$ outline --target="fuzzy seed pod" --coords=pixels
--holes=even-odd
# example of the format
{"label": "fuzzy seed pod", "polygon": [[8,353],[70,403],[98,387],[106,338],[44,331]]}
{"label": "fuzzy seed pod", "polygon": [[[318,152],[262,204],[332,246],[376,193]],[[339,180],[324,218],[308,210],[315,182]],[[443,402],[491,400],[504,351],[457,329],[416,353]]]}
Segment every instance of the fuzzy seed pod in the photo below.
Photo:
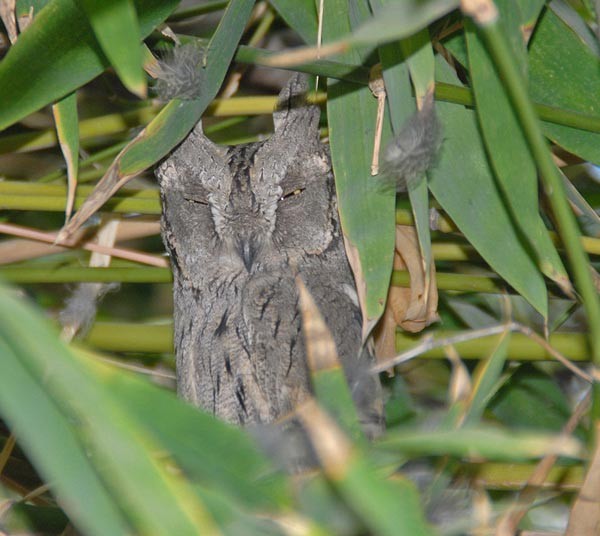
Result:
{"label": "fuzzy seed pod", "polygon": [[434,164],[442,142],[442,128],[435,111],[435,106],[432,93],[429,93],[424,99],[422,108],[416,112],[405,124],[398,135],[389,143],[384,152],[383,159],[383,176],[395,181],[396,191],[401,192],[406,191],[414,187],[424,177],[425,173]]}
{"label": "fuzzy seed pod", "polygon": [[204,74],[204,50],[196,43],[188,43],[171,49],[165,52],[159,61],[157,73],[157,80],[154,88],[158,98],[165,101],[173,99],[192,100],[200,96]]}

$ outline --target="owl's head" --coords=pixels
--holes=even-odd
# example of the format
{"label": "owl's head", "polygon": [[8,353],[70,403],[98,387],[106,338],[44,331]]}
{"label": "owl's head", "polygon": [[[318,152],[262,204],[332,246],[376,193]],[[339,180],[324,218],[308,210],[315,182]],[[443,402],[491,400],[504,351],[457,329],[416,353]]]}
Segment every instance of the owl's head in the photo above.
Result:
{"label": "owl's head", "polygon": [[278,108],[274,115],[274,134],[265,142],[229,147],[216,145],[205,136],[199,123],[188,137],[157,170],[165,209],[170,216],[162,221],[173,227],[169,247],[178,264],[205,262],[219,264],[221,268],[251,273],[290,263],[297,264],[308,256],[320,254],[327,249],[333,239],[334,227],[333,185],[330,161],[326,148],[320,143],[318,130],[319,108],[306,104],[303,98],[307,85],[303,77],[294,76],[281,93]]}

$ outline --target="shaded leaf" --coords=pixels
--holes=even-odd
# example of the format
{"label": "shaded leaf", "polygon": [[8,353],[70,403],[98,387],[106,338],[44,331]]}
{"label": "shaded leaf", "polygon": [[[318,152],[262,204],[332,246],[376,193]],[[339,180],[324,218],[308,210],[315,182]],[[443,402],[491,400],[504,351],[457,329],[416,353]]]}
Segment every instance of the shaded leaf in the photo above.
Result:
{"label": "shaded leaf", "polygon": [[[495,183],[483,145],[474,113],[461,106],[438,102],[437,109],[444,128],[445,137],[438,164],[431,170],[429,187],[436,199],[461,231],[493,269],[521,294],[539,311],[545,314],[547,306],[546,289],[542,275],[530,255],[529,250],[523,243]],[[444,63],[438,62],[438,77],[445,82],[457,82]]]}
{"label": "shaded leaf", "polygon": [[[535,102],[569,110],[595,117],[600,116],[600,106],[596,97],[600,92],[600,58],[582,42],[578,35],[554,13],[552,9],[547,9],[538,23],[530,44],[529,56],[530,76],[530,96]],[[586,160],[600,165],[600,133],[596,133],[544,122],[543,128],[546,135],[560,146]]]}
{"label": "shaded leaf", "polygon": [[[539,213],[538,200],[538,187],[536,165],[515,111],[483,42],[471,22],[467,21],[466,39],[469,56],[470,71],[476,103],[476,109],[483,138],[487,148],[487,153],[501,188],[503,196],[510,208],[512,217],[516,222],[523,239],[535,253],[536,260],[541,271],[569,293],[572,289],[568,276]],[[525,53],[519,29],[519,16],[515,3],[498,2],[501,15],[501,20],[510,35],[517,35],[511,40],[515,57],[520,58],[523,65]],[[547,316],[547,306],[541,313]]]}
{"label": "shaded leaf", "polygon": [[[336,183],[336,189],[341,221],[349,260],[355,275],[363,317],[363,338],[367,335],[383,311],[386,298],[393,257],[395,196],[393,191],[384,191],[370,175],[370,167],[377,103],[368,88],[345,82],[329,80],[327,108],[331,153]],[[350,30],[348,7],[346,1],[325,2],[324,36],[334,38]],[[355,64],[359,59],[356,52],[349,52],[343,59]],[[384,140],[389,137],[389,127],[384,126]]]}
{"label": "shaded leaf", "polygon": [[[0,131],[40,108],[60,99],[100,74],[109,64],[98,44],[86,17],[74,0],[51,0],[35,17],[28,29],[19,38],[0,64],[0,92],[3,96],[4,105],[0,111]],[[150,33],[156,25],[163,21],[179,2],[176,0],[134,0],[139,17],[140,34],[143,38]]]}
{"label": "shaded leaf", "polygon": [[141,98],[145,98],[147,90],[145,77],[142,67],[142,56],[141,39],[136,11],[132,0],[103,0],[99,3],[95,0],[79,0],[79,4],[85,12],[96,37],[104,53],[115,69],[126,88]]}
{"label": "shaded leaf", "polygon": [[308,45],[316,44],[317,40],[317,13],[314,0],[271,0],[271,4],[291,28],[297,32]]}
{"label": "shaded leaf", "polygon": [[[491,412],[501,422],[509,426],[529,430],[559,431],[570,416],[571,410],[563,392],[556,384],[553,378],[543,373],[531,366],[523,366],[518,370],[494,397],[489,406]],[[542,407],[545,411],[538,411]]]}

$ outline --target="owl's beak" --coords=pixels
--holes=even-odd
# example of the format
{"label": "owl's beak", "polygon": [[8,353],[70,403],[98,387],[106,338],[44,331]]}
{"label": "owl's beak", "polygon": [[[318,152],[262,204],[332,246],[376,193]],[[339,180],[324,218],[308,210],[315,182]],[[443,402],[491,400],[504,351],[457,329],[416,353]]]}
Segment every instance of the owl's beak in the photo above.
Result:
{"label": "owl's beak", "polygon": [[238,254],[239,254],[248,273],[250,273],[255,260],[256,256],[258,250],[256,242],[252,237],[240,240],[237,245]]}

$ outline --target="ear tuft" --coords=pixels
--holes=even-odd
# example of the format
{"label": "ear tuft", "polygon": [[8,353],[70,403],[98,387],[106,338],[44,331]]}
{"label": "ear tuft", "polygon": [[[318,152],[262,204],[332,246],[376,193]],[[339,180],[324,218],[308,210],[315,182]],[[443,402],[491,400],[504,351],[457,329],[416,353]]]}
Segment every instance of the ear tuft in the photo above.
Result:
{"label": "ear tuft", "polygon": [[320,113],[319,106],[307,104],[306,93],[308,89],[308,83],[305,75],[298,73],[292,76],[279,95],[279,100],[277,108],[273,115],[276,136],[301,140],[306,144],[306,140],[318,140],[319,133],[318,128]]}

